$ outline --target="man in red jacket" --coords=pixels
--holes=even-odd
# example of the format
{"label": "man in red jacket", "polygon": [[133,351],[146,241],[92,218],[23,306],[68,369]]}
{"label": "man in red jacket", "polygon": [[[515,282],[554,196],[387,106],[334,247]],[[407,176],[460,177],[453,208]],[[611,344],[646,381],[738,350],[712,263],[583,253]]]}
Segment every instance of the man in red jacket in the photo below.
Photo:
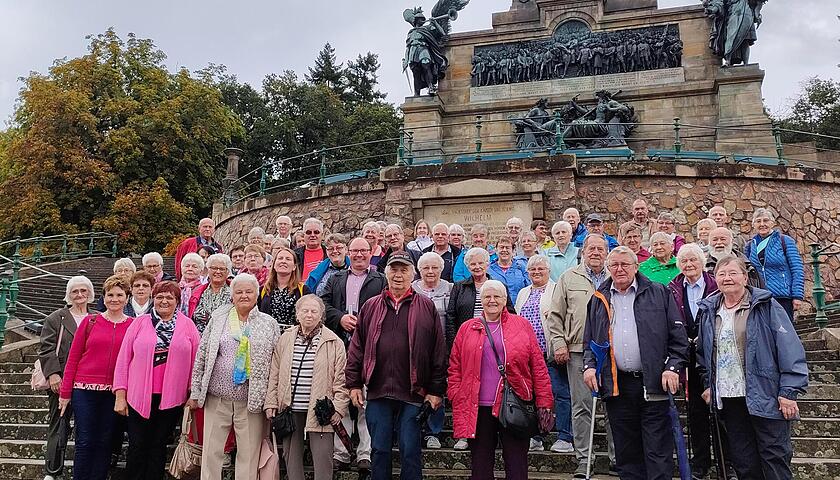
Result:
{"label": "man in red jacket", "polygon": [[180,280],[181,274],[181,261],[184,256],[189,253],[196,253],[202,246],[210,246],[214,251],[214,253],[223,253],[223,249],[222,245],[215,241],[213,237],[215,230],[215,225],[212,219],[208,218],[203,218],[198,224],[199,235],[194,237],[190,237],[181,242],[176,250],[175,263],[175,277]]}
{"label": "man in red jacket", "polygon": [[[361,307],[357,325],[348,350],[346,373],[346,384],[353,402],[359,408],[365,407],[372,448],[371,463],[371,479],[376,480],[392,479],[392,462],[391,458],[393,433],[398,430],[401,461],[401,478],[407,480],[420,480],[422,476],[421,424],[416,420],[425,403],[432,409],[440,408],[446,388],[446,350],[443,332],[434,303],[425,296],[413,294],[411,284],[414,278],[413,258],[404,251],[393,252],[388,260],[385,271],[387,287],[383,293],[371,298]],[[362,387],[367,387],[366,399]]]}

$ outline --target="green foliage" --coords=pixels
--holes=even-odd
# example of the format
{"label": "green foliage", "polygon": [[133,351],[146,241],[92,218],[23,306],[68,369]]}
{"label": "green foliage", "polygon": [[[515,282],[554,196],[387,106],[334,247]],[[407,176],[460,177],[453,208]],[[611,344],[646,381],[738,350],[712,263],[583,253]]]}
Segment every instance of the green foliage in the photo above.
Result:
{"label": "green foliage", "polygon": [[[205,74],[194,78],[186,69],[171,74],[164,65],[165,55],[149,39],[139,39],[131,33],[125,42],[110,28],[105,33],[89,38],[88,54],[78,58],[57,60],[46,75],[34,73],[25,79],[13,125],[16,132],[6,150],[11,174],[0,183],[0,237],[27,236],[87,230],[114,216],[116,208],[125,208],[125,191],[155,193],[161,182],[170,189],[172,201],[193,212],[193,219],[206,215],[220,194],[220,186],[225,167],[220,151],[245,134],[239,120],[223,102],[222,94]],[[142,251],[160,243],[156,240],[145,243],[139,240],[132,244]],[[139,219],[153,214],[134,210]],[[188,228],[188,224],[172,220],[178,228]],[[151,209],[152,203],[140,203]]]}
{"label": "green foliage", "polygon": [[138,182],[118,192],[109,209],[107,214],[94,220],[92,226],[95,229],[119,233],[119,244],[123,250],[137,252],[160,251],[170,242],[172,238],[192,229],[193,223],[190,210],[173,198],[165,180],[158,178],[150,185]]}
{"label": "green foliage", "polygon": [[825,80],[815,77],[803,82],[802,90],[794,103],[791,113],[780,121],[783,128],[805,132],[811,132],[836,138],[829,138],[784,132],[782,141],[786,143],[814,141],[817,147],[823,149],[840,150],[840,141],[835,137],[840,137],[840,82],[832,80]]}
{"label": "green foliage", "polygon": [[376,89],[378,82],[378,71],[380,67],[378,56],[369,52],[365,55],[359,55],[355,61],[349,61],[345,73],[347,88],[346,96],[348,101],[355,103],[372,103],[384,99],[386,95]]}
{"label": "green foliage", "polygon": [[324,85],[338,95],[344,95],[346,81],[342,64],[337,62],[334,48],[327,42],[316,58],[314,67],[309,67],[309,72],[306,78],[310,83]]}

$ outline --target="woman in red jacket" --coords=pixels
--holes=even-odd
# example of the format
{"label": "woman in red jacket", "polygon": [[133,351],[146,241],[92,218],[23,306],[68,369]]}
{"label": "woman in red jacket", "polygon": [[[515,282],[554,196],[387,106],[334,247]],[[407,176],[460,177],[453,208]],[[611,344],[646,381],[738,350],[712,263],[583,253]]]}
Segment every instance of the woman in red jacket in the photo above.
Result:
{"label": "woman in red jacket", "polygon": [[[498,419],[501,403],[503,384],[496,359],[481,318],[473,318],[462,325],[457,334],[450,356],[448,395],[452,402],[454,437],[469,439],[472,461],[472,480],[494,479],[494,456],[497,440],[501,439],[506,478],[512,480],[527,479],[529,438],[516,436],[501,429]],[[542,418],[549,416],[554,403],[547,367],[532,327],[525,318],[506,312],[507,291],[503,283],[489,279],[482,287],[480,294],[484,317],[496,349],[505,367],[507,378],[516,394],[526,400],[535,400]]]}
{"label": "woman in red jacket", "polygon": [[115,396],[112,390],[116,362],[123,338],[133,319],[123,313],[129,291],[128,277],[112,276],[106,280],[103,287],[106,312],[89,315],[81,322],[74,337],[67,361],[60,391],[59,406],[62,416],[68,405],[72,406],[75,419],[75,452],[72,478],[80,480],[106,480],[110,463],[112,438],[115,421]]}

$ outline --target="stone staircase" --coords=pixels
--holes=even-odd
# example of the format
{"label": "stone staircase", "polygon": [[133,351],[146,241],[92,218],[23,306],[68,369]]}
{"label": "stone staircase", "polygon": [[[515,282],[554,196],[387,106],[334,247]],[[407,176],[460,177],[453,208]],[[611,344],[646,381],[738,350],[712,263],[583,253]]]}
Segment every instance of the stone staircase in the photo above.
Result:
{"label": "stone staircase", "polygon": [[[840,346],[816,334],[812,314],[797,319],[796,327],[804,339],[810,371],[810,387],[807,395],[799,401],[802,420],[793,424],[794,450],[793,467],[796,479],[840,480]],[[9,345],[0,352],[0,479],[31,480],[43,478],[43,460],[45,445],[47,413],[45,396],[30,390],[29,382],[38,342],[30,340]],[[470,454],[466,452],[453,450],[451,418],[448,413],[440,450],[424,450],[424,479],[448,480],[469,478]],[[574,455],[548,452],[530,452],[529,457],[530,469],[529,478],[550,480],[569,479],[576,466]],[[110,272],[111,258],[85,262],[69,262],[62,274],[73,274],[83,268],[95,283],[100,285]],[[608,463],[605,451],[604,423],[598,418],[595,441],[597,453],[596,466],[597,478],[606,478]],[[495,465],[497,478],[504,478],[501,454],[497,451]],[[335,479],[346,480],[358,478],[358,472],[336,473]],[[48,299],[50,285],[38,286],[41,297],[38,301]],[[67,454],[68,474],[72,468],[73,443],[71,439]],[[830,315],[830,326],[840,326],[840,311]],[[120,466],[111,478],[123,478],[123,472]],[[395,479],[399,464],[398,452],[395,448]],[[546,448],[555,440],[550,434],[545,440]],[[233,479],[233,471],[227,470],[224,478]],[[43,308],[52,311],[58,306],[44,304]],[[64,289],[63,282],[60,286],[59,306]],[[33,301],[21,294],[21,301]]]}

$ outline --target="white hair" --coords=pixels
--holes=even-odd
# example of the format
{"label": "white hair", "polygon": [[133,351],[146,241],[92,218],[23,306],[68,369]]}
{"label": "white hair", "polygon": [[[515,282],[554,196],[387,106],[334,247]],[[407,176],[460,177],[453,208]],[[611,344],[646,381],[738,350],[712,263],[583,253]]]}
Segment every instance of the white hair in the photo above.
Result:
{"label": "white hair", "polygon": [[706,262],[706,256],[701,247],[695,243],[690,243],[682,246],[676,255],[678,267],[680,261],[685,258],[689,256],[694,255],[698,258],[702,265],[704,266]]}
{"label": "white hair", "polygon": [[130,269],[134,273],[137,269],[135,263],[129,258],[121,258],[116,260],[113,267],[113,271],[115,274],[120,267],[126,267]]}
{"label": "white hair", "polygon": [[562,220],[553,224],[553,225],[551,229],[551,233],[553,234],[562,228],[562,229],[567,230],[570,232],[573,230],[571,224],[566,221]]}
{"label": "white hair", "polygon": [[230,287],[232,291],[236,289],[237,285],[244,282],[252,285],[257,292],[258,292],[260,288],[258,281],[256,277],[248,273],[239,273],[231,280]]}
{"label": "white hair", "polygon": [[565,217],[567,213],[574,213],[579,217],[580,217],[580,213],[578,209],[573,207],[571,207],[564,210],[563,215],[563,217]]}
{"label": "white hair", "polygon": [[94,288],[91,280],[84,276],[73,276],[68,281],[66,287],[66,291],[64,299],[65,304],[70,305],[72,302],[71,295],[71,291],[77,287],[84,287],[88,290],[87,303],[92,303],[95,298]]}
{"label": "white hair", "polygon": [[450,234],[456,233],[455,234],[459,233],[462,235],[466,235],[466,233],[464,229],[461,225],[457,224],[453,224],[449,226],[448,230]]}
{"label": "white hair", "polygon": [[424,265],[428,263],[435,263],[439,265],[441,269],[445,267],[445,262],[442,257],[438,254],[434,252],[427,252],[421,255],[417,263],[418,269]]}
{"label": "white hair", "polygon": [[364,224],[362,231],[365,231],[369,229],[367,228],[374,228],[377,232],[381,232],[382,230],[380,226],[377,222],[378,221],[369,221]]}
{"label": "white hair", "polygon": [[482,258],[485,262],[489,264],[490,260],[490,256],[487,250],[479,247],[473,247],[468,250],[464,256],[464,261],[468,266],[472,259],[477,256]]}
{"label": "white hair", "polygon": [[633,261],[634,265],[638,265],[638,257],[629,247],[625,246],[616,247],[608,253],[606,261],[607,265],[611,265],[611,260],[615,257],[619,255],[624,255],[630,257]]}
{"label": "white hair", "polygon": [[196,253],[190,253],[186,254],[181,260],[181,270],[184,270],[186,265],[189,263],[194,263],[198,266],[199,270],[203,270],[205,266],[205,261],[201,256]]}
{"label": "white hair", "polygon": [[305,230],[307,224],[313,224],[317,225],[319,229],[323,232],[324,228],[324,225],[322,221],[317,218],[313,217],[310,217],[305,220],[304,221],[302,225],[303,229]]}
{"label": "white hair", "polygon": [[500,280],[486,280],[482,286],[480,292],[480,298],[483,298],[486,293],[494,290],[498,293],[501,293],[503,297],[507,298],[508,294],[507,288],[505,286]]}
{"label": "white hair", "polygon": [[541,254],[537,254],[530,257],[527,263],[527,267],[525,268],[530,268],[539,264],[544,264],[545,266],[550,268],[550,264],[549,260],[547,256]]}
{"label": "white hair", "polygon": [[525,240],[523,239],[529,238],[536,242],[537,238],[537,237],[535,232],[529,230],[525,232],[521,235],[520,240]]}
{"label": "white hair", "polygon": [[441,227],[446,230],[447,234],[449,232],[449,228],[447,224],[443,223],[437,223],[431,228],[432,232],[440,227]]}
{"label": "white hair", "polygon": [[255,226],[249,230],[249,232],[247,235],[247,240],[249,243],[253,240],[257,238],[265,238],[265,230],[258,226]]}
{"label": "white hair", "polygon": [[142,265],[144,266],[151,261],[157,260],[157,262],[163,267],[163,259],[160,253],[156,252],[150,252],[143,255],[142,260]]}
{"label": "white hair", "polygon": [[223,253],[218,253],[211,255],[207,258],[205,263],[207,268],[210,268],[210,265],[220,263],[226,267],[229,272],[232,267],[232,261],[228,255]]}
{"label": "white hair", "polygon": [[507,220],[506,225],[506,226],[515,225],[519,225],[521,228],[524,224],[524,223],[522,219],[517,217],[512,217]]}
{"label": "white hair", "polygon": [[276,225],[282,220],[287,220],[288,224],[292,224],[292,221],[290,217],[285,215],[279,215],[275,220],[275,225]]}
{"label": "white hair", "polygon": [[659,240],[663,240],[673,245],[675,240],[667,233],[659,231],[651,234],[649,241],[650,241],[651,245]]}
{"label": "white hair", "polygon": [[752,216],[752,220],[753,222],[759,218],[768,218],[772,221],[775,221],[775,216],[772,211],[766,208],[757,208],[754,212]]}

